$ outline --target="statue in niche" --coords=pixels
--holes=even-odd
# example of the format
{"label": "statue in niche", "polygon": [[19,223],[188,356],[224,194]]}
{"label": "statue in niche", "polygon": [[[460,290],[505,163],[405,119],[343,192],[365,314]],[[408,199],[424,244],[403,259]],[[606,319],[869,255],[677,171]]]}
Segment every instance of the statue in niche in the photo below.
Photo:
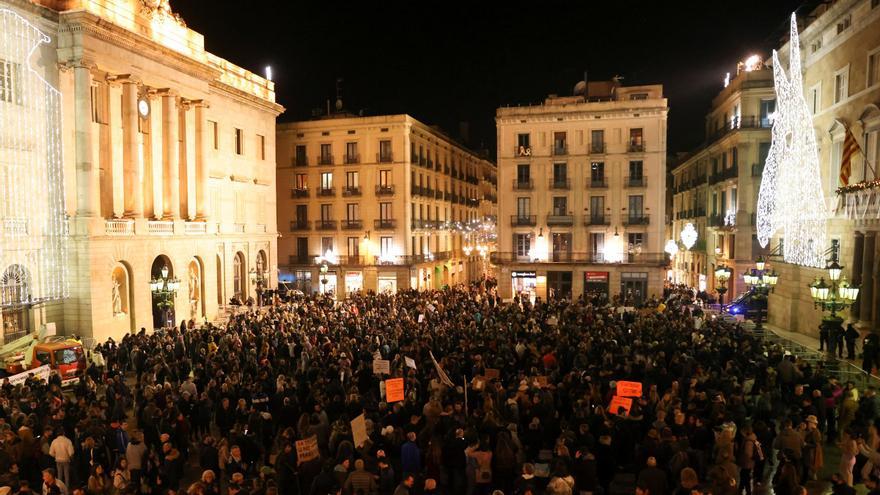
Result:
{"label": "statue in niche", "polygon": [[114,316],[119,315],[123,313],[121,293],[120,290],[120,285],[115,276],[112,279],[112,302],[113,312]]}
{"label": "statue in niche", "polygon": [[200,283],[198,270],[195,265],[191,265],[189,271],[189,298],[191,309],[191,318],[195,318],[199,315],[200,292]]}

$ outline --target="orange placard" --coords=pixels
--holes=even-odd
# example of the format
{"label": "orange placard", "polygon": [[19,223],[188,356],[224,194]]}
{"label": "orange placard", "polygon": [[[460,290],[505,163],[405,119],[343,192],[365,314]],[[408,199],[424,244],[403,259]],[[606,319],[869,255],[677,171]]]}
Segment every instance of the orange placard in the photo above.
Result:
{"label": "orange placard", "polygon": [[490,368],[486,368],[485,371],[484,375],[486,379],[491,381],[493,379],[500,378],[500,370],[498,369]]}
{"label": "orange placard", "polygon": [[386,400],[388,404],[396,402],[403,401],[405,397],[404,394],[404,378],[394,378],[392,379],[385,380]]}
{"label": "orange placard", "polygon": [[642,384],[639,382],[622,381],[618,381],[616,389],[617,395],[621,397],[642,397]]}
{"label": "orange placard", "polygon": [[618,396],[614,396],[611,401],[609,405],[609,411],[614,414],[618,414],[621,407],[625,410],[625,414],[629,415],[632,405],[632,399],[630,398]]}

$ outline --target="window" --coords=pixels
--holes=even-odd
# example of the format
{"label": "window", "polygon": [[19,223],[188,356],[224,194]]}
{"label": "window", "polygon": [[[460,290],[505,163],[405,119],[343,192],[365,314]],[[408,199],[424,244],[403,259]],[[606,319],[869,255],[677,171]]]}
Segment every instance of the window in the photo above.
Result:
{"label": "window", "polygon": [[392,255],[393,249],[393,237],[380,237],[380,256],[384,257]]}
{"label": "window", "polygon": [[346,188],[351,189],[357,189],[359,186],[359,172],[356,171],[346,172]]}
{"label": "window", "polygon": [[530,215],[530,198],[526,197],[517,198],[517,214],[519,218],[528,218]]}
{"label": "window", "polygon": [[307,189],[307,185],[308,181],[307,182],[308,175],[306,174],[296,174],[295,181],[295,187],[298,189]]}
{"label": "window", "polygon": [[517,167],[517,182],[520,184],[528,184],[530,180],[530,165],[526,164],[518,164]]}
{"label": "window", "polygon": [[514,234],[514,246],[515,252],[517,257],[528,257],[531,250],[531,234]]}
{"label": "window", "polygon": [[810,97],[809,101],[811,112],[814,115],[821,110],[821,84],[818,84],[810,88],[809,93]]}
{"label": "window", "polygon": [[629,166],[630,182],[641,182],[643,179],[643,163],[640,159],[639,161],[630,161]]}
{"label": "window", "polygon": [[261,135],[257,135],[257,139],[259,150],[258,148],[259,159],[261,160],[265,160],[266,156],[265,151],[265,136]]}
{"label": "window", "polygon": [[332,204],[320,204],[320,219],[323,221],[327,221],[332,219]]}
{"label": "window", "polygon": [[594,256],[594,259],[598,258],[602,258],[604,251],[604,241],[605,233],[590,233],[589,239],[591,252]]}
{"label": "window", "polygon": [[628,233],[627,239],[628,241],[628,247],[634,249],[640,248],[643,244],[644,234],[642,233]]}
{"label": "window", "polygon": [[767,128],[771,126],[770,116],[775,112],[776,103],[775,99],[768,99],[766,100],[761,100],[760,115],[760,123],[761,127]]}
{"label": "window", "polygon": [[718,212],[718,206],[717,204],[718,200],[718,196],[717,192],[713,191],[712,196],[712,214],[713,216],[717,216]]}
{"label": "window", "polygon": [[359,205],[356,203],[348,203],[346,206],[346,217],[349,222],[359,220]]}
{"label": "window", "polygon": [[595,220],[601,220],[604,216],[605,209],[604,204],[604,196],[590,196],[590,207],[589,211],[590,215],[590,218],[594,220],[592,223],[595,223]]}
{"label": "window", "polygon": [[631,195],[628,199],[628,209],[630,218],[637,218],[643,216],[643,199],[644,199],[642,195]]}
{"label": "window", "polygon": [[295,152],[295,164],[298,166],[306,166],[308,165],[307,161],[306,146],[304,145],[296,145]]}
{"label": "window", "polygon": [[567,197],[563,196],[558,197],[553,197],[553,216],[563,216],[568,215],[567,202]]}
{"label": "window", "polygon": [[526,133],[521,133],[517,135],[518,148],[519,147],[529,148],[530,146],[530,134]]}
{"label": "window", "polygon": [[244,155],[243,144],[244,139],[243,130],[235,127],[235,153],[238,155]]}
{"label": "window", "polygon": [[393,218],[392,211],[392,202],[381,202],[379,212],[381,220],[389,220]]}
{"label": "window", "polygon": [[630,130],[629,143],[631,149],[642,149],[643,145],[643,128],[634,128]]}
{"label": "window", "polygon": [[604,182],[605,178],[604,171],[604,162],[592,162],[591,165],[590,175],[591,181],[594,186],[600,185]]}
{"label": "window", "polygon": [[327,143],[322,143],[324,144],[320,144],[320,154],[319,161],[320,159],[320,164],[324,165],[333,164],[331,144]]}
{"label": "window", "polygon": [[352,164],[359,163],[359,159],[358,152],[357,142],[347,142],[346,145],[346,153],[344,159],[346,164]]}
{"label": "window", "polygon": [[0,59],[0,101],[21,104],[21,69],[20,64]]}
{"label": "window", "polygon": [[554,184],[558,185],[564,185],[567,180],[567,163],[553,163],[553,178]]}
{"label": "window", "polygon": [[295,216],[298,224],[304,224],[308,221],[307,205],[300,204],[296,205]]}
{"label": "window", "polygon": [[566,132],[554,132],[554,154],[566,154]]}
{"label": "window", "polygon": [[880,83],[880,47],[868,55],[867,70],[867,86],[869,87]]}
{"label": "window", "polygon": [[843,32],[851,26],[851,16],[847,16],[841,20],[842,21],[837,24],[837,34],[841,34]]}
{"label": "window", "polygon": [[[208,120],[208,125],[209,131],[211,134],[213,150],[219,150],[219,145],[218,126],[217,122]],[[304,154],[304,148],[303,151]]]}
{"label": "window", "polygon": [[734,147],[730,149],[731,155],[731,167],[735,168],[738,164],[738,147]]}
{"label": "window", "polygon": [[391,182],[391,170],[379,170],[378,180],[380,186],[385,187],[389,186]]}
{"label": "window", "polygon": [[591,130],[591,142],[590,144],[592,153],[604,153],[604,130]]}
{"label": "window", "polygon": [[324,255],[335,250],[333,248],[334,246],[334,241],[333,237],[321,237],[321,254]]}
{"label": "window", "polygon": [[838,103],[846,99],[848,95],[848,74],[849,66],[836,73],[834,77],[835,84],[834,103]]}
{"label": "window", "polygon": [[647,100],[649,94],[645,93],[635,93],[630,95],[630,100]]}
{"label": "window", "polygon": [[391,140],[381,140],[379,143],[379,148],[380,162],[388,162],[392,161],[392,155]]}
{"label": "window", "polygon": [[333,185],[333,174],[330,172],[325,172],[321,174],[321,189],[332,189]]}
{"label": "window", "polygon": [[353,257],[359,257],[359,251],[360,239],[357,237],[347,237],[347,248],[348,256]]}
{"label": "window", "polygon": [[822,39],[820,38],[819,37],[816,41],[811,44],[811,53],[814,53],[818,51],[822,48]]}
{"label": "window", "polygon": [[107,89],[106,85],[100,84],[93,84],[90,89],[91,95],[91,118],[93,123],[107,124]]}

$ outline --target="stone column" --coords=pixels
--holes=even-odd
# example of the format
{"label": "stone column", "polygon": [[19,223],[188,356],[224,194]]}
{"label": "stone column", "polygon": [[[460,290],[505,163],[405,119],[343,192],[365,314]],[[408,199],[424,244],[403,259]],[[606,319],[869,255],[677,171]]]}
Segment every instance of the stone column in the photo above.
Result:
{"label": "stone column", "polygon": [[163,179],[163,219],[170,220],[179,218],[180,207],[178,170],[179,162],[178,119],[177,96],[169,90],[165,90],[162,94],[162,121]]}
{"label": "stone column", "polygon": [[114,218],[119,218],[123,215],[124,201],[123,170],[124,166],[124,149],[120,145],[124,140],[124,132],[123,128],[124,122],[121,118],[122,114],[120,106],[122,102],[122,89],[114,76],[108,76],[108,88],[107,142],[102,142],[102,146],[108,147],[105,156],[109,157],[109,162],[105,167],[105,178],[110,195],[110,205],[109,214]]}
{"label": "stone column", "polygon": [[[875,314],[876,309],[873,304],[874,275],[873,271],[874,267],[874,260],[876,244],[876,232],[867,232],[864,236],[863,261],[861,267],[862,274],[860,296],[860,320],[867,322],[871,322],[879,316]],[[854,266],[854,270],[858,268]]]}
{"label": "stone column", "polygon": [[875,248],[873,274],[874,272],[873,304],[874,312],[872,324],[872,330],[876,332],[880,331],[880,241],[875,239]]}
{"label": "stone column", "polygon": [[179,104],[178,111],[178,116],[179,132],[178,136],[179,148],[179,169],[178,167],[179,195],[180,201],[178,205],[180,217],[186,220],[190,220],[189,208],[191,204],[189,193],[189,184],[192,178],[189,172],[191,155],[190,148],[194,145],[190,140],[191,127],[189,111],[191,107],[190,101],[181,97]]}
{"label": "stone column", "polygon": [[210,215],[208,201],[209,168],[208,155],[208,143],[210,139],[208,125],[206,118],[206,110],[209,105],[202,100],[194,101],[195,111],[195,160],[196,176],[195,180],[197,220],[206,221]]}
{"label": "stone column", "polygon": [[134,80],[128,78],[122,81],[122,120],[123,130],[122,143],[123,151],[124,217],[129,218],[135,218],[142,217],[144,208],[142,183],[143,169],[142,159],[139,147],[138,136],[139,131],[138,94],[138,86]]}
{"label": "stone column", "polygon": [[94,217],[99,213],[98,193],[100,189],[100,178],[97,164],[93,162],[92,149],[92,141],[91,90],[92,77],[89,66],[83,65],[74,66],[75,134],[76,190],[77,210],[77,216]]}
{"label": "stone column", "polygon": [[[851,283],[857,285],[861,284],[861,272],[863,261],[865,234],[856,231],[854,239],[854,251],[852,269],[852,278]],[[851,308],[851,316],[858,321],[860,318],[860,304],[854,304]]]}

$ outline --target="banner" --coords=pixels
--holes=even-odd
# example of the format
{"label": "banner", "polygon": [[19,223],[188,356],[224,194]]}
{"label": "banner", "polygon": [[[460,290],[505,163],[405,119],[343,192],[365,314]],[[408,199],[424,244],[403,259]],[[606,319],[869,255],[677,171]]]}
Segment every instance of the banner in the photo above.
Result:
{"label": "banner", "polygon": [[498,369],[490,368],[486,368],[484,374],[485,378],[490,381],[497,378],[500,378],[500,370]]}
{"label": "banner", "polygon": [[297,454],[298,463],[302,463],[311,461],[316,459],[320,456],[318,447],[317,436],[315,435],[302,440],[295,441],[295,445]]}
{"label": "banner", "polygon": [[622,381],[618,381],[616,390],[617,392],[617,396],[624,397],[642,397],[642,383],[638,382]]}
{"label": "banner", "polygon": [[417,369],[416,363],[414,359],[405,356],[405,358],[404,356],[406,366],[407,366],[413,369]]}
{"label": "banner", "polygon": [[368,438],[365,419],[365,415],[361,414],[350,422],[354,445],[358,448],[362,447]]}
{"label": "banner", "polygon": [[373,359],[373,374],[390,374],[390,361],[386,360],[378,359]]}
{"label": "banner", "polygon": [[620,408],[624,409],[626,415],[629,415],[632,405],[632,399],[626,397],[614,396],[611,401],[609,405],[609,411],[613,414],[618,414]]}
{"label": "banner", "polygon": [[385,381],[386,402],[390,404],[396,402],[403,401],[405,397],[404,392],[404,378],[394,378],[386,380]]}
{"label": "banner", "polygon": [[51,366],[47,364],[12,376],[8,377],[9,384],[13,386],[20,384],[22,384],[32,375],[43,381],[48,381],[51,369]]}
{"label": "banner", "polygon": [[429,353],[430,357],[434,365],[440,379],[442,383],[448,387],[453,388],[455,387],[455,384],[453,383],[434,357],[432,352],[430,350]]}

